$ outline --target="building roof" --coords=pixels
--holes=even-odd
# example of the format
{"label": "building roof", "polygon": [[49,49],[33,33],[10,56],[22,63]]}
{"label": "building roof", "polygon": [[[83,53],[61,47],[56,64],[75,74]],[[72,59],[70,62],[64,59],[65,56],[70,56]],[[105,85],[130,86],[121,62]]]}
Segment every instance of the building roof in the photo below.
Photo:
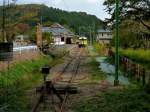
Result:
{"label": "building roof", "polygon": [[74,35],[71,31],[65,28],[59,24],[57,23],[54,24],[50,27],[42,27],[42,32],[48,32],[52,33],[53,37],[54,36],[67,35],[67,37],[73,37]]}
{"label": "building roof", "polygon": [[112,31],[107,29],[98,29],[97,32],[100,33],[112,33]]}
{"label": "building roof", "polygon": [[52,25],[51,24],[51,28],[60,28],[64,29],[65,28],[61,25],[57,23],[56,23]]}
{"label": "building roof", "polygon": [[27,35],[19,35],[15,36],[16,39],[20,39],[21,38],[25,39],[29,39],[29,36]]}

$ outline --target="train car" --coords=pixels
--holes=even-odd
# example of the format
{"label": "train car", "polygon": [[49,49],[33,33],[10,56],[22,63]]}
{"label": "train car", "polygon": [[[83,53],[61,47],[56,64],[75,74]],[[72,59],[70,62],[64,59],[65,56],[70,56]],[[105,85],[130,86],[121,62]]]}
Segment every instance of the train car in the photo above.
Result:
{"label": "train car", "polygon": [[88,43],[87,38],[85,37],[79,37],[79,45],[78,43],[79,48],[84,47],[86,47]]}

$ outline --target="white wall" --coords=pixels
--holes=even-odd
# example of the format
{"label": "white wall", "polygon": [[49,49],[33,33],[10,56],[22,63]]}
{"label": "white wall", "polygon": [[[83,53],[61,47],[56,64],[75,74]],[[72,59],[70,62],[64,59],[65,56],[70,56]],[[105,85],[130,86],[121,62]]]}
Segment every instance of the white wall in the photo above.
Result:
{"label": "white wall", "polygon": [[99,33],[96,38],[97,38],[97,40],[99,43],[108,44],[113,37],[111,33]]}
{"label": "white wall", "polygon": [[112,39],[112,34],[110,33],[99,33],[97,36],[97,40],[102,39]]}
{"label": "white wall", "polygon": [[19,54],[17,53],[22,54],[23,52],[36,51],[38,50],[38,47],[34,45],[33,46],[29,46],[15,47],[14,46],[13,51],[15,54]]}
{"label": "white wall", "polygon": [[61,37],[54,37],[54,44],[57,45],[64,45],[65,43],[66,42],[61,42]]}

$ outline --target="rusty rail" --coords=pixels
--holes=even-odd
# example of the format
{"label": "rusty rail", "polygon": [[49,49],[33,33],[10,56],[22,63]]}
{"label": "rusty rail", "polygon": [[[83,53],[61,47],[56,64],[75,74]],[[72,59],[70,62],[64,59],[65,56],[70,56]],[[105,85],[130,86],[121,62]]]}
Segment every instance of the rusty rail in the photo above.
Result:
{"label": "rusty rail", "polygon": [[[73,61],[74,60],[75,60],[76,64],[75,63],[76,66],[75,73],[73,73],[69,81],[68,82],[67,86],[66,87],[66,88],[69,87],[77,73],[78,73],[78,71],[80,64],[80,57],[82,56],[80,56],[82,52],[83,51],[80,51],[79,56],[79,58],[75,58],[75,59],[72,57],[68,62],[60,74],[53,79],[52,82],[53,84],[57,83],[55,82],[60,80],[56,80],[56,78],[59,79],[66,71],[69,67]],[[43,99],[45,93],[44,90],[43,90],[41,94],[38,96],[37,100],[32,109],[32,112],[39,112],[39,110],[38,109]],[[60,106],[59,109],[60,107],[59,111],[57,107],[55,104],[53,105],[55,109],[55,112],[63,112],[64,107],[67,100],[68,95],[69,96],[68,92],[65,92],[65,96],[62,102],[60,102]],[[79,50],[75,51],[78,52],[78,51]],[[53,94],[52,95],[53,97]]]}

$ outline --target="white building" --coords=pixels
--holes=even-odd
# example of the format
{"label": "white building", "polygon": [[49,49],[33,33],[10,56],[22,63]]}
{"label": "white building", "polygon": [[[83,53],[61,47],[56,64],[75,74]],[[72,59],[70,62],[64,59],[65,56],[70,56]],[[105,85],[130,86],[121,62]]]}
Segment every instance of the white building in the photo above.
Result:
{"label": "white building", "polygon": [[13,42],[14,47],[27,46],[32,44],[32,43],[28,35],[18,35],[16,36],[15,37],[15,38]]}
{"label": "white building", "polygon": [[105,29],[107,30],[101,29],[100,28],[97,32],[96,40],[100,43],[103,44],[109,44],[113,37],[112,35],[112,31]]}
{"label": "white building", "polygon": [[54,40],[54,44],[56,45],[71,44],[73,40],[74,36],[74,33],[57,23],[53,24],[52,26],[48,27],[42,27],[42,32],[47,32],[52,33],[52,37]]}

